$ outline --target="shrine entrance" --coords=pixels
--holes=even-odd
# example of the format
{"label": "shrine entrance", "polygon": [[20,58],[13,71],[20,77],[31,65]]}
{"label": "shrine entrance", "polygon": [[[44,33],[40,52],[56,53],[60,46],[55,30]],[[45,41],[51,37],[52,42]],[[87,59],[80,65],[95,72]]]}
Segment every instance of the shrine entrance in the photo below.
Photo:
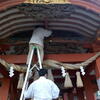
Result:
{"label": "shrine entrance", "polygon": [[[5,1],[0,1],[0,58],[0,100],[19,100],[20,94],[22,88],[17,87],[19,80],[20,74],[25,74],[26,70],[26,61],[29,48],[29,40],[36,25],[44,26],[48,29],[53,31],[53,34],[48,38],[44,38],[44,52],[45,54],[44,59],[43,66],[49,70],[50,69],[52,73],[50,74],[54,78],[54,82],[57,84],[61,91],[60,95],[58,100],[100,100],[100,94],[99,92],[100,88],[100,14],[99,16],[100,10],[100,4],[99,0],[42,0],[7,0]],[[9,77],[9,73],[11,73],[11,66],[13,69],[14,77]],[[33,80],[34,75],[35,73],[35,69],[33,72],[33,76],[30,80],[30,84]],[[66,76],[62,76],[65,72]],[[36,57],[32,60],[35,61]]]}

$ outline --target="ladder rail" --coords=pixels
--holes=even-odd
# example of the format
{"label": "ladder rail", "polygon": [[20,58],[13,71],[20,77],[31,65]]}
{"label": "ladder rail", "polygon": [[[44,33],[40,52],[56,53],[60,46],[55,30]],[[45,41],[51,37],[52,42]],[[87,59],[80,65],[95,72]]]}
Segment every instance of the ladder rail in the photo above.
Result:
{"label": "ladder rail", "polygon": [[37,52],[38,60],[40,67],[40,69],[42,69],[42,65],[40,55],[39,49],[37,47]]}
{"label": "ladder rail", "polygon": [[[28,80],[29,72],[33,70],[33,68],[37,65],[35,64],[31,69],[31,64],[34,51],[35,48],[33,48],[31,52],[31,53],[28,65],[26,73],[24,82],[21,94],[20,99],[21,100],[25,100],[24,96],[24,92],[26,88],[27,86],[28,88]],[[39,66],[40,64],[40,69],[42,69],[42,64],[39,50],[40,49],[36,48],[37,52],[38,60]]]}
{"label": "ladder rail", "polygon": [[[22,90],[20,98],[20,100],[23,100],[24,93],[27,83],[27,81],[30,69],[31,66],[32,56],[33,58],[34,48],[31,53],[31,56],[30,57],[28,66],[25,78]],[[24,98],[24,100],[25,100],[25,99]]]}

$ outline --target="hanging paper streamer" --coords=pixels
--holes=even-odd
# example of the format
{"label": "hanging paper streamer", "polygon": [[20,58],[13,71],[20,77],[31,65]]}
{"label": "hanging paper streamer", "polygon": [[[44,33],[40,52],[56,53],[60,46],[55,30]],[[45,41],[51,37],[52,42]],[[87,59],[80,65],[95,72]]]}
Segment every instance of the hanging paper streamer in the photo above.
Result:
{"label": "hanging paper streamer", "polygon": [[76,72],[76,76],[77,78],[76,83],[77,87],[83,87],[83,83],[81,77],[80,72]]}
{"label": "hanging paper streamer", "polygon": [[54,76],[53,78],[52,70],[50,69],[48,69],[48,79],[52,80],[53,82],[54,80]]}
{"label": "hanging paper streamer", "polygon": [[85,75],[85,72],[83,66],[80,66],[80,69],[83,76]]}
{"label": "hanging paper streamer", "polygon": [[11,65],[9,72],[9,76],[12,77],[14,76],[14,70],[12,66]]}
{"label": "hanging paper streamer", "polygon": [[67,71],[65,78],[64,87],[67,88],[72,88],[73,87],[72,82],[70,78],[69,73]]}
{"label": "hanging paper streamer", "polygon": [[65,77],[66,75],[65,69],[62,65],[61,70],[62,76]]}
{"label": "hanging paper streamer", "polygon": [[19,76],[19,81],[18,82],[17,89],[22,89],[24,81],[24,73],[21,73]]}

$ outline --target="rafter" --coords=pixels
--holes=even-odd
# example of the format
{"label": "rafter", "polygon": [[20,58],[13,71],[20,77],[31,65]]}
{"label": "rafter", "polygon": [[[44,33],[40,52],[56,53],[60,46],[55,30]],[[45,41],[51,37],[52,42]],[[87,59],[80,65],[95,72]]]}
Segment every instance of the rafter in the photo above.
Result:
{"label": "rafter", "polygon": [[96,37],[97,41],[100,41],[100,27],[97,32]]}

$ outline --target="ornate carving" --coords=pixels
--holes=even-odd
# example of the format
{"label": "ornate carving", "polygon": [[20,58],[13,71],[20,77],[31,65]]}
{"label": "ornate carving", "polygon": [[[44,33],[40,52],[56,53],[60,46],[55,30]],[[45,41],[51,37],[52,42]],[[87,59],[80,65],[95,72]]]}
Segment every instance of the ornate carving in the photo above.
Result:
{"label": "ornate carving", "polygon": [[17,7],[28,16],[30,16],[36,19],[52,18],[62,18],[70,16],[70,13],[71,15],[74,11],[75,13],[76,6],[72,5],[60,4],[51,4],[47,5],[43,4],[42,5],[36,4],[35,5],[29,4],[25,4]]}

